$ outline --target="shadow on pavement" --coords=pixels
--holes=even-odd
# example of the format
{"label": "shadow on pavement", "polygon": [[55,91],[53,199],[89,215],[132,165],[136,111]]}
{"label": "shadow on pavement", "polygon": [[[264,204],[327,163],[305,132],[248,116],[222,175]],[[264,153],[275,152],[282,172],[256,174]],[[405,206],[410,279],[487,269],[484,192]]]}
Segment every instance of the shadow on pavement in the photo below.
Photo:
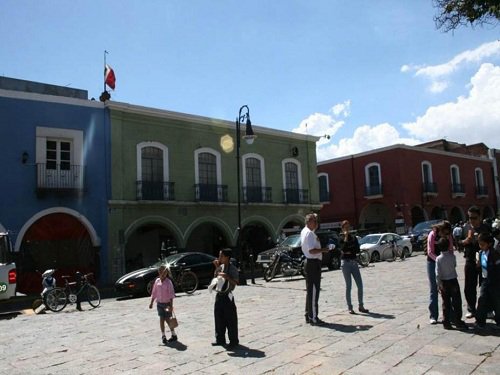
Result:
{"label": "shadow on pavement", "polygon": [[371,312],[370,312],[366,314],[362,314],[373,318],[380,319],[395,319],[395,316],[391,314],[383,314]]}
{"label": "shadow on pavement", "polygon": [[366,331],[372,328],[374,326],[370,325],[346,325],[338,323],[326,323],[324,324],[316,327],[322,328],[326,328],[335,330],[341,332],[348,333],[352,333],[360,331]]}
{"label": "shadow on pavement", "polygon": [[21,312],[15,311],[16,312],[1,313],[0,316],[0,320],[5,320],[12,319],[16,317],[21,314]]}
{"label": "shadow on pavement", "polygon": [[265,352],[256,349],[252,349],[242,345],[239,345],[233,349],[228,349],[228,355],[232,357],[251,358],[261,358],[265,357]]}
{"label": "shadow on pavement", "polygon": [[173,348],[179,351],[185,351],[187,348],[187,346],[181,342],[180,341],[176,341],[174,342],[168,343],[164,346],[168,347]]}

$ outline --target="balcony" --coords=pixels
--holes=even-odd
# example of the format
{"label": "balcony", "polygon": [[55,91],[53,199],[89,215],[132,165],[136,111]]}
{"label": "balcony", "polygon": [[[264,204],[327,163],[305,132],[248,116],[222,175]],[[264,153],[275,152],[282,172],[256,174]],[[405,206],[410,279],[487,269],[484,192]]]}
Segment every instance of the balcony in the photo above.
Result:
{"label": "balcony", "polygon": [[136,194],[137,200],[169,201],[175,200],[174,182],[150,181],[136,181]]}
{"label": "balcony", "polygon": [[243,201],[247,203],[272,203],[272,187],[243,187]]}
{"label": "balcony", "polygon": [[438,191],[437,187],[437,183],[433,182],[424,182],[422,185],[422,191],[424,196],[437,196]]}
{"label": "balcony", "polygon": [[484,198],[488,196],[488,188],[489,187],[480,185],[481,186],[476,186],[476,194],[477,198]]}
{"label": "balcony", "polygon": [[195,201],[216,202],[227,202],[227,185],[205,184],[194,184],[195,192]]}
{"label": "balcony", "polygon": [[59,164],[50,164],[49,168],[46,163],[36,163],[37,177],[37,193],[41,194],[49,192],[55,192],[59,194],[65,195],[80,194],[84,189],[84,177],[83,173],[84,167],[79,165]]}
{"label": "balcony", "polygon": [[303,204],[308,203],[308,190],[300,189],[283,189],[284,204],[288,204],[292,203],[299,204]]}
{"label": "balcony", "polygon": [[464,197],[465,195],[465,185],[460,183],[452,183],[451,186],[451,190],[452,196],[453,198],[460,197]]}
{"label": "balcony", "polygon": [[364,193],[365,198],[373,199],[374,198],[379,198],[383,196],[383,189],[382,184],[377,185],[365,186],[365,195]]}

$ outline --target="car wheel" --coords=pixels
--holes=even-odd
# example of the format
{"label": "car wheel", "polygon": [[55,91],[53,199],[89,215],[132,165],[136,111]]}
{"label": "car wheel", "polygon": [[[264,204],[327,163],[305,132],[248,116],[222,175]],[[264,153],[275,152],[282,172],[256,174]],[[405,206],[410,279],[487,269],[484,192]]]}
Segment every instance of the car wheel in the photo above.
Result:
{"label": "car wheel", "polygon": [[331,260],[328,266],[328,269],[331,270],[338,270],[340,267],[341,261],[340,263],[340,258],[337,256],[332,255]]}
{"label": "car wheel", "polygon": [[379,255],[378,251],[374,251],[371,256],[371,261],[372,263],[379,262],[380,260],[380,253]]}
{"label": "car wheel", "polygon": [[145,292],[148,294],[146,295],[151,295],[154,282],[155,282],[155,279],[153,279],[149,281],[146,285]]}

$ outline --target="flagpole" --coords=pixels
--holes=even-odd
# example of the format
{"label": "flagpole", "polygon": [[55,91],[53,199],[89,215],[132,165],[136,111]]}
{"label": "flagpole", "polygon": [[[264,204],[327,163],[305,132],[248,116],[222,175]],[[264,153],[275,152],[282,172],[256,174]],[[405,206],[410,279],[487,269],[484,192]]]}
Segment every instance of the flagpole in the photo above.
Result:
{"label": "flagpole", "polygon": [[106,69],[106,56],[108,53],[108,51],[104,50],[104,71],[103,88],[104,93],[106,90],[106,79],[105,75]]}

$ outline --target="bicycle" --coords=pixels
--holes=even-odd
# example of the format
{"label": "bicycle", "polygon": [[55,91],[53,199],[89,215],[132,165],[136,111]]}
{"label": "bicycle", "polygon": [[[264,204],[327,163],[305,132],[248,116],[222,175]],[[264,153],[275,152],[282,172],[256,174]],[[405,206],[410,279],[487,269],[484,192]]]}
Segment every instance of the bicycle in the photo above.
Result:
{"label": "bicycle", "polygon": [[57,287],[46,293],[45,300],[45,304],[50,311],[57,312],[62,311],[68,303],[73,304],[77,302],[79,296],[86,299],[90,305],[94,308],[98,307],[100,305],[101,299],[99,291],[96,286],[92,285],[88,280],[93,276],[93,272],[82,276],[80,289],[76,290],[77,282],[69,282],[68,280],[71,276],[62,276],[65,282],[65,287]]}
{"label": "bicycle", "polygon": [[195,292],[198,287],[199,281],[197,276],[194,272],[187,268],[182,268],[178,269],[171,269],[171,275],[172,275],[171,279],[175,289],[177,290],[180,289],[187,294],[191,294]]}
{"label": "bicycle", "polygon": [[391,241],[391,246],[393,257],[392,261],[396,261],[398,256],[403,262],[406,259],[407,253],[403,247],[399,245],[398,245],[396,240],[392,240],[394,241]]}
{"label": "bicycle", "polygon": [[370,256],[367,250],[360,250],[360,251],[357,255],[357,260],[359,264],[363,267],[367,267],[369,265],[370,261]]}

